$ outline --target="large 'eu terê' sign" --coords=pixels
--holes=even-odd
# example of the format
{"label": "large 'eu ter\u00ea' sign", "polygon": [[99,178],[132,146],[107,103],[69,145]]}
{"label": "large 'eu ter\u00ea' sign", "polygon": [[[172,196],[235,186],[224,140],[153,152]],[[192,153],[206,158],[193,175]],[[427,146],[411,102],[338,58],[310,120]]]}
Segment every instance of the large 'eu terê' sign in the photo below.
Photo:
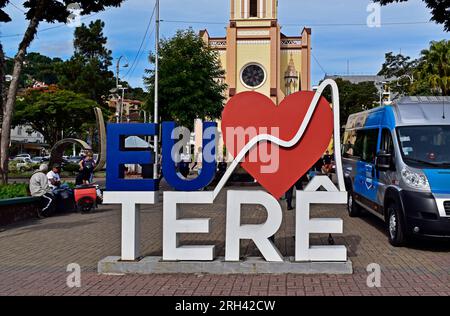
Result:
{"label": "large 'eu ter\u00ea' sign", "polygon": [[[126,138],[133,136],[162,136],[162,176],[174,191],[164,191],[163,196],[163,261],[211,261],[215,259],[215,245],[180,245],[179,234],[210,234],[210,219],[181,218],[179,207],[184,204],[198,204],[212,205],[237,167],[241,165],[265,190],[227,190],[225,261],[240,261],[240,241],[244,239],[252,240],[267,261],[277,262],[283,261],[283,257],[270,238],[279,230],[282,222],[282,209],[278,199],[288,190],[317,162],[333,140],[335,148],[337,186],[326,176],[314,176],[304,190],[296,191],[295,244],[295,260],[300,262],[321,261],[347,261],[347,249],[343,246],[321,246],[311,247],[309,241],[310,234],[339,234],[343,232],[343,219],[325,219],[311,218],[310,205],[315,203],[346,204],[347,198],[343,177],[340,149],[339,114],[339,99],[336,82],[326,79],[316,92],[299,92],[288,96],[278,107],[266,96],[253,92],[239,93],[226,104],[222,117],[221,131],[227,150],[232,157],[227,170],[223,171],[214,190],[204,191],[216,176],[217,142],[219,138],[216,123],[203,123],[203,143],[199,159],[201,167],[198,177],[191,179],[186,178],[180,167],[186,158],[182,153],[191,135],[185,128],[177,128],[174,122],[165,122],[160,126],[153,124],[109,124],[107,134],[107,191],[105,195],[105,203],[122,205],[122,260],[135,260],[140,257],[140,205],[156,203],[159,188],[158,179],[124,179],[125,165],[150,165],[155,163],[155,156],[152,148],[140,149],[126,147]],[[266,223],[255,225],[241,225],[241,206],[246,205],[262,205],[267,211]],[[326,86],[331,86],[333,94],[333,107],[321,95]]]}

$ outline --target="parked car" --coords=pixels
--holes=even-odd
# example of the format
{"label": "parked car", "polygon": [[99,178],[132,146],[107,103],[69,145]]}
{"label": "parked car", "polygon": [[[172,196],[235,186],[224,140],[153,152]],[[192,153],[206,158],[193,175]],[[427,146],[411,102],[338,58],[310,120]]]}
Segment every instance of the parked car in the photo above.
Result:
{"label": "parked car", "polygon": [[33,157],[31,160],[32,162],[36,164],[40,164],[44,162],[44,158],[42,157]]}
{"label": "parked car", "polygon": [[23,158],[19,157],[18,159],[17,157],[12,161],[16,162],[16,166],[17,170],[22,171],[29,169],[33,163],[31,159],[27,158]]}
{"label": "parked car", "polygon": [[26,158],[31,160],[31,155],[27,154],[20,154],[16,156],[15,156],[13,160],[16,160],[16,158],[20,159],[21,158]]}
{"label": "parked car", "polygon": [[80,156],[72,156],[68,158],[67,161],[72,164],[78,164],[82,159],[82,157]]}
{"label": "parked car", "polygon": [[350,116],[347,123],[343,142],[344,172],[347,189],[349,193],[348,202],[348,211],[351,216],[357,216],[362,208],[385,220],[390,243],[395,246],[402,246],[412,235],[450,237],[450,97],[404,97],[392,105],[378,108]]}

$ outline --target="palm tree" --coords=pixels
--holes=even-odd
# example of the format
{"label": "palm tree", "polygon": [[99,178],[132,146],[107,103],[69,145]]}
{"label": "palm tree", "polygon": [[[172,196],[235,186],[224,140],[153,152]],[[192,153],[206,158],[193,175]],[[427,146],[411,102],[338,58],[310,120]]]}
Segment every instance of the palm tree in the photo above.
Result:
{"label": "palm tree", "polygon": [[418,69],[418,74],[419,78],[424,80],[438,93],[444,95],[449,95],[450,91],[450,41],[446,40],[440,41],[432,41],[430,44],[430,48],[421,52],[422,55]]}

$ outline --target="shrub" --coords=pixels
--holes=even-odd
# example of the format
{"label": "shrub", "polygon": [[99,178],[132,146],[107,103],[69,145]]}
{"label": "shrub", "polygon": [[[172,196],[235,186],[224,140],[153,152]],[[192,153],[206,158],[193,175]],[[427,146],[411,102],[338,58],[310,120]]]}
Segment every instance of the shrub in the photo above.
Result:
{"label": "shrub", "polygon": [[63,167],[63,171],[71,173],[75,173],[79,172],[80,168],[80,166],[78,164],[70,163],[68,164]]}
{"label": "shrub", "polygon": [[28,185],[26,184],[12,184],[8,185],[0,185],[0,200],[3,199],[8,199],[22,197],[27,197],[28,195],[28,189],[27,191]]}
{"label": "shrub", "polygon": [[19,171],[17,165],[17,161],[10,161],[8,165],[9,172],[12,173],[18,173]]}

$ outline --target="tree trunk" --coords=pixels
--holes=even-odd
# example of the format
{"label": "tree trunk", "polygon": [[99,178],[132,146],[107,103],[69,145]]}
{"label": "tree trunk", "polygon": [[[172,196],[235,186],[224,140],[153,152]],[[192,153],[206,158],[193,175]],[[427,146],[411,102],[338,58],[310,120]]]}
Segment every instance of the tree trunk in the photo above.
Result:
{"label": "tree trunk", "polygon": [[[0,42],[0,125],[3,121],[5,106],[5,98],[6,100],[5,91],[5,74],[6,76],[5,69],[5,58],[2,46]],[[3,179],[3,172],[1,175],[0,174],[1,178],[0,180],[3,184],[6,180]],[[0,149],[0,157],[1,155],[1,147]],[[1,126],[0,128],[0,135],[1,133]]]}
{"label": "tree trunk", "polygon": [[40,20],[40,16],[42,11],[42,1],[41,4],[36,10],[36,14],[30,21],[21,43],[20,43],[18,51],[14,59],[14,66],[12,75],[13,77],[9,87],[5,104],[4,102],[3,118],[1,130],[0,151],[0,174],[2,183],[5,184],[8,182],[8,169],[9,153],[11,129],[11,125],[16,101],[17,93],[19,85],[19,81],[23,66],[23,62],[28,48],[35,37]]}
{"label": "tree trunk", "polygon": [[3,112],[4,106],[4,102],[6,97],[5,94],[5,86],[6,66],[5,58],[2,45],[0,42],[0,124],[2,121]]}

